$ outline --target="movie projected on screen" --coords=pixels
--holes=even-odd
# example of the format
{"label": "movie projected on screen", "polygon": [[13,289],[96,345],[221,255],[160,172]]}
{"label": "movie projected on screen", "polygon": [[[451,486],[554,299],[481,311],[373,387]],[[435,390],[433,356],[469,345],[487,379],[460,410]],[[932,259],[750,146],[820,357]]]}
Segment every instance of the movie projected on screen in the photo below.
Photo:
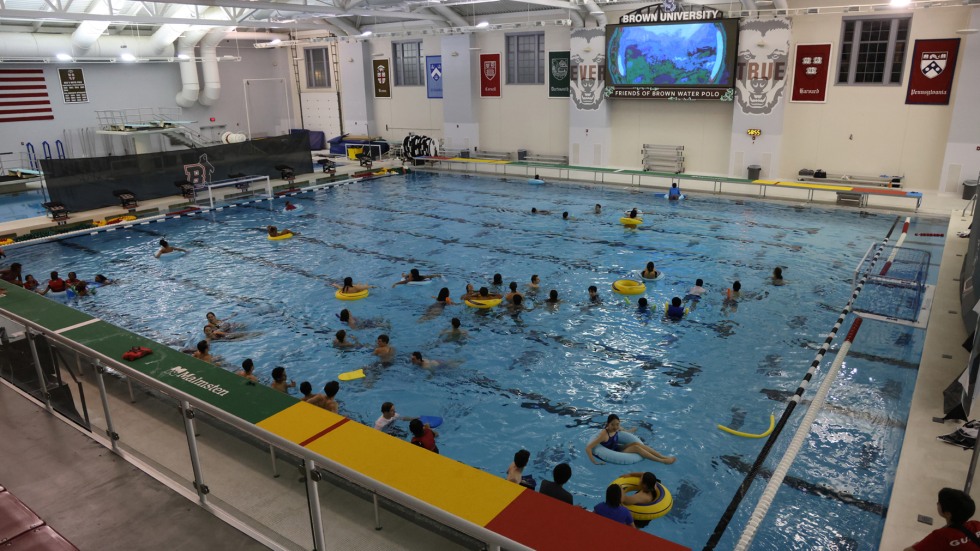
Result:
{"label": "movie projected on screen", "polygon": [[733,101],[738,29],[738,19],[722,19],[720,11],[710,9],[668,12],[658,5],[631,12],[621,17],[619,25],[606,25],[606,96],[614,98],[708,100]]}

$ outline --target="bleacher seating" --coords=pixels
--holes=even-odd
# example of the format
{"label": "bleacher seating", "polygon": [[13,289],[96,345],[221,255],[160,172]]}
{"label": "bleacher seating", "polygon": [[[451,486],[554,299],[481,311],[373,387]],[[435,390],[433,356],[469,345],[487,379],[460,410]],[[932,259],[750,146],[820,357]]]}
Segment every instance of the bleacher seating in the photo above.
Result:
{"label": "bleacher seating", "polygon": [[14,495],[0,487],[0,544],[5,550],[16,551],[79,551],[75,546],[49,526],[28,507]]}

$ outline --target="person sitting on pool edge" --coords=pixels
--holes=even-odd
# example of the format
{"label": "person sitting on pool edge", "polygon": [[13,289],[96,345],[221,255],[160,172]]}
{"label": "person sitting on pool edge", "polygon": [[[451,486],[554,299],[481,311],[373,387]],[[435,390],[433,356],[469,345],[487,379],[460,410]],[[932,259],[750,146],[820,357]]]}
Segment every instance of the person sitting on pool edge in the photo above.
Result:
{"label": "person sitting on pool edge", "polygon": [[633,520],[632,514],[626,507],[622,505],[623,491],[621,487],[617,484],[610,484],[606,490],[604,501],[595,505],[593,510],[596,514],[617,522],[633,527],[635,527]]}
{"label": "person sitting on pool edge", "polygon": [[644,279],[655,279],[660,277],[661,273],[655,269],[655,265],[653,261],[646,263],[646,267],[641,273],[641,277]]}
{"label": "person sitting on pool edge", "polygon": [[417,268],[412,268],[408,274],[402,273],[402,279],[391,286],[394,287],[398,285],[402,285],[413,282],[424,282],[441,276],[441,274],[431,274],[425,275],[421,274]]}
{"label": "person sitting on pool edge", "polygon": [[666,316],[672,320],[678,320],[682,319],[686,312],[680,297],[672,297],[671,304],[667,307]]}
{"label": "person sitting on pool edge", "polygon": [[553,468],[553,481],[546,480],[542,480],[539,490],[540,493],[567,503],[573,506],[573,496],[562,486],[570,480],[572,473],[571,467],[566,463],[560,463]]}
{"label": "person sitting on pool edge", "polygon": [[296,387],[295,381],[287,381],[286,371],[284,367],[278,366],[273,369],[272,374],[273,382],[269,385],[274,389],[284,393],[288,393],[288,389]]}
{"label": "person sitting on pool edge", "polygon": [[188,252],[188,250],[177,247],[173,247],[164,239],[159,240],[160,249],[153,255],[157,258],[160,258],[164,254],[168,254],[176,252]]}
{"label": "person sitting on pool edge", "polygon": [[307,381],[303,381],[299,387],[302,395],[301,400],[315,406],[324,407],[326,402],[326,396],[318,393],[314,394],[312,390],[312,385]]}
{"label": "person sitting on pool edge", "polygon": [[409,424],[409,429],[413,436],[411,443],[438,454],[439,450],[434,438],[438,437],[438,433],[430,428],[428,424],[418,419],[413,419]]}
{"label": "person sitting on pool edge", "polygon": [[208,363],[215,364],[217,360],[210,353],[210,346],[208,340],[200,340],[196,346],[196,351],[191,355],[195,358]]}
{"label": "person sitting on pool edge", "polygon": [[339,290],[343,294],[349,294],[358,293],[375,287],[372,285],[360,283],[355,285],[353,282],[352,277],[345,277],[341,286],[333,282],[331,285]]}
{"label": "person sitting on pool edge", "polygon": [[532,475],[524,475],[523,471],[527,464],[530,458],[530,452],[523,449],[515,453],[513,462],[508,466],[506,480],[513,482],[530,489],[534,490],[536,486],[536,482]]}
{"label": "person sitting on pool edge", "polygon": [[681,192],[679,188],[677,183],[672,183],[672,186],[668,192],[668,200],[679,200],[681,197]]}
{"label": "person sitting on pool edge", "polygon": [[933,531],[922,540],[907,548],[903,551],[936,551],[952,549],[971,549],[980,548],[980,522],[969,519],[974,515],[976,507],[974,502],[970,495],[960,490],[951,488],[944,488],[938,492],[937,509],[940,516],[946,521],[946,525]]}
{"label": "person sitting on pool edge", "polygon": [[289,235],[299,235],[299,234],[289,229],[279,230],[276,226],[270,225],[265,229],[267,229],[268,237],[274,238],[279,237],[283,237]]}
{"label": "person sitting on pool edge", "polygon": [[[677,458],[661,454],[652,448],[640,442],[623,445],[619,444],[618,435],[621,429],[621,423],[619,417],[615,414],[610,414],[604,427],[595,438],[586,445],[586,453],[592,463],[598,464],[592,450],[599,445],[611,450],[626,453],[635,453],[647,459],[667,464],[673,464]],[[636,429],[625,431],[633,433]]]}

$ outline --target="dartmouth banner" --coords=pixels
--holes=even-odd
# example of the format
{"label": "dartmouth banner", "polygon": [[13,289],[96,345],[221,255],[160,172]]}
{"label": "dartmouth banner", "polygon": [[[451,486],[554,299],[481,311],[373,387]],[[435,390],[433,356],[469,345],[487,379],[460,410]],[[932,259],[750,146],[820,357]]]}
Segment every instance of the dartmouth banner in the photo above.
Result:
{"label": "dartmouth banner", "polygon": [[570,51],[553,51],[548,54],[549,79],[548,77],[548,98],[570,98]]}
{"label": "dartmouth banner", "polygon": [[391,87],[389,65],[389,59],[372,60],[374,91],[375,98],[391,98]]}

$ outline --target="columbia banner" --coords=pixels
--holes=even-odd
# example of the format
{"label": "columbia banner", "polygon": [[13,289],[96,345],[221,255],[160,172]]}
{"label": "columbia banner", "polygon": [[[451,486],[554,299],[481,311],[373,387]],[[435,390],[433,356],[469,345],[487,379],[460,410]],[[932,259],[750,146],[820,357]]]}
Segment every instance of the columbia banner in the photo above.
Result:
{"label": "columbia banner", "polygon": [[372,60],[374,91],[374,97],[379,98],[391,98],[391,78],[389,67],[389,59]]}
{"label": "columbia banner", "polygon": [[548,97],[553,98],[570,98],[570,51],[555,51],[548,54]]}
{"label": "columbia banner", "polygon": [[827,85],[830,64],[831,44],[797,44],[795,57],[791,101],[796,102],[803,102],[824,103],[826,99]]}
{"label": "columbia banner", "polygon": [[960,39],[955,37],[950,39],[936,39],[916,40],[911,65],[911,70],[906,99],[906,104],[928,105],[949,105],[957,55]]}
{"label": "columbia banner", "polygon": [[480,67],[481,97],[501,97],[501,71],[500,54],[482,54],[479,56],[480,62]]}
{"label": "columbia banner", "polygon": [[441,56],[426,56],[426,76],[427,98],[432,99],[439,99],[443,98],[443,89]]}

